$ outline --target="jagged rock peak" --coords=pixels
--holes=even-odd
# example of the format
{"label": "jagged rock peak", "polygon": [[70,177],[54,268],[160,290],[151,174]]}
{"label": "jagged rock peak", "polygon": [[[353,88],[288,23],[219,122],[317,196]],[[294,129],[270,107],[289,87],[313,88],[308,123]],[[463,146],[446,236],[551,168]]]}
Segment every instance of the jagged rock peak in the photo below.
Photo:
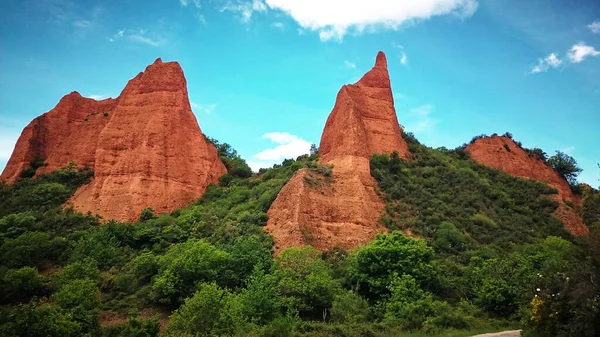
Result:
{"label": "jagged rock peak", "polygon": [[55,108],[35,119],[23,130],[12,155],[0,178],[10,183],[14,182],[35,156],[43,157],[48,165],[38,169],[37,174],[50,172],[73,161],[94,170],[94,180],[78,190],[70,201],[76,209],[101,215],[107,220],[135,221],[143,208],[151,207],[160,214],[184,206],[202,195],[209,184],[218,182],[218,178],[226,172],[226,168],[220,160],[214,146],[205,139],[191,110],[183,71],[177,62],[164,62],[158,59],[128,83],[118,98],[98,101],[82,97],[77,91],[64,96]]}

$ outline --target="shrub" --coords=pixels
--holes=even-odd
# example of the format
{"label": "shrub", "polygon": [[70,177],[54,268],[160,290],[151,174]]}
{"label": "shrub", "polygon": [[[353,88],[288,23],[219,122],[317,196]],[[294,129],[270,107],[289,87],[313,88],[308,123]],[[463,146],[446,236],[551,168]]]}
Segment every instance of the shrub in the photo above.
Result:
{"label": "shrub", "polygon": [[358,284],[360,293],[364,294],[368,299],[376,300],[381,298],[389,293],[389,288],[393,279],[398,275],[409,275],[415,279],[419,285],[430,285],[436,277],[436,270],[432,262],[433,258],[433,249],[422,240],[415,239],[404,236],[401,232],[396,231],[389,234],[378,234],[376,239],[366,246],[360,247],[352,258],[349,273],[353,284]]}

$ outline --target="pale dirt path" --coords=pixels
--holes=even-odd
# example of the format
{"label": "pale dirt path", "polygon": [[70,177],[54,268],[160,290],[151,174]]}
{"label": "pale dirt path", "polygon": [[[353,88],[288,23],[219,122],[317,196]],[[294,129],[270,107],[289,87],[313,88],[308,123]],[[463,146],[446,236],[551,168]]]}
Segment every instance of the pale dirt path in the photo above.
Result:
{"label": "pale dirt path", "polygon": [[521,330],[515,330],[513,331],[507,331],[495,333],[489,333],[477,335],[471,337],[520,337],[521,335]]}

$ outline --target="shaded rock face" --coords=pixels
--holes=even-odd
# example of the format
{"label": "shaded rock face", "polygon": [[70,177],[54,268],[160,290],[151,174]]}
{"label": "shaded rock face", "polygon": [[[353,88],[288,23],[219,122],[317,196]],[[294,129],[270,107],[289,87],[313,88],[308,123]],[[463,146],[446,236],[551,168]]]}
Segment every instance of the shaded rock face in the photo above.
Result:
{"label": "shaded rock face", "polygon": [[37,173],[50,172],[73,161],[80,165],[94,169],[94,180],[77,191],[70,201],[77,210],[99,214],[107,220],[132,221],[137,219],[142,209],[152,207],[157,213],[168,212],[185,205],[201,196],[209,184],[218,182],[218,178],[226,172],[226,168],[220,160],[214,146],[204,138],[190,107],[184,75],[179,63],[173,62],[164,63],[159,59],[129,82],[118,98],[99,101],[82,97],[77,93],[72,93],[64,97],[54,109],[35,119],[25,128],[1,177],[11,183],[15,181],[22,170],[35,155],[45,158],[48,166],[40,168]]}
{"label": "shaded rock face", "polygon": [[385,55],[380,51],[374,68],[366,74],[355,85],[345,85],[338,94],[335,105],[325,125],[320,144],[320,164],[333,165],[331,179],[315,184],[313,174],[308,170],[300,170],[280,192],[268,212],[267,231],[274,236],[276,252],[289,247],[308,244],[323,251],[337,247],[348,250],[356,246],[368,243],[379,233],[387,231],[379,221],[385,205],[376,191],[377,184],[370,172],[369,158],[376,153],[390,153],[397,150],[401,157],[407,158],[408,148],[402,137],[395,110]]}
{"label": "shaded rock face", "polygon": [[557,190],[558,194],[552,196],[552,199],[558,202],[559,206],[555,212],[555,216],[560,219],[569,231],[575,236],[586,235],[590,232],[583,222],[577,211],[566,204],[566,201],[572,202],[576,207],[581,205],[581,198],[573,193],[567,181],[549,166],[541,160],[537,158],[528,156],[528,154],[511,139],[507,137],[495,136],[477,139],[474,143],[467,146],[466,150],[475,161],[486,166],[503,171],[514,176],[532,179],[540,181]]}

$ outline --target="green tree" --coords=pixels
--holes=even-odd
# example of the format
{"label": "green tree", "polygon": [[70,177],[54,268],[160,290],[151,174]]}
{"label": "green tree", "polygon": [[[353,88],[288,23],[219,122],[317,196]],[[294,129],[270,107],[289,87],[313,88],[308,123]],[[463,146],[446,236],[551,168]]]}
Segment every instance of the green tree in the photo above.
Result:
{"label": "green tree", "polygon": [[279,254],[276,259],[276,267],[275,274],[277,278],[281,294],[287,298],[288,303],[299,311],[301,315],[316,318],[321,318],[324,310],[330,310],[335,294],[339,291],[340,287],[339,283],[333,278],[329,269],[321,258],[321,252],[309,246],[299,248],[290,248],[286,249]]}
{"label": "green tree", "polygon": [[100,309],[99,291],[93,280],[86,279],[76,280],[61,287],[59,291],[52,295],[52,299],[56,305],[64,309],[72,315],[74,321],[78,323],[82,328],[84,332],[91,332],[97,330],[99,327],[97,319],[97,315]]}
{"label": "green tree", "polygon": [[40,305],[36,300],[26,304],[21,304],[14,307],[9,312],[0,311],[0,336],[15,336],[22,337],[39,336],[58,337],[81,336],[81,326],[72,320],[70,314],[53,304],[46,304]]}
{"label": "green tree", "polygon": [[385,305],[385,322],[391,325],[400,325],[408,329],[412,329],[421,328],[423,324],[429,316],[433,315],[433,295],[421,289],[417,281],[410,275],[405,274],[400,277],[394,275],[389,286],[390,296]]}
{"label": "green tree", "polygon": [[11,269],[6,272],[0,282],[0,288],[2,291],[2,300],[8,302],[23,302],[27,301],[32,297],[45,295],[48,291],[48,286],[46,278],[38,273],[37,269],[30,267],[25,267],[18,269]]}
{"label": "green tree", "polygon": [[183,243],[174,245],[170,247],[166,254],[158,259],[159,269],[158,275],[154,278],[154,282],[152,286],[152,298],[161,303],[177,303],[182,299],[190,296],[193,292],[197,282],[210,282],[217,281],[220,285],[227,282],[227,275],[232,275],[228,270],[231,259],[230,254],[202,240],[191,239]]}
{"label": "green tree", "polygon": [[572,185],[577,185],[577,177],[582,170],[577,164],[574,158],[560,151],[556,151],[556,154],[548,159],[548,164],[558,173],[562,176]]}
{"label": "green tree", "polygon": [[192,297],[185,300],[184,304],[172,314],[168,327],[168,331],[175,333],[186,333],[195,336],[208,336],[212,335],[212,331],[218,326],[221,315],[221,311],[225,306],[227,298],[231,295],[227,291],[220,288],[215,282],[211,283],[205,283],[199,284],[198,289]]}
{"label": "green tree", "polygon": [[389,293],[389,286],[396,275],[406,274],[412,276],[419,285],[428,286],[436,279],[436,269],[433,263],[433,249],[422,240],[406,237],[401,232],[395,231],[388,234],[379,234],[374,241],[367,245],[358,249],[352,258],[349,270],[350,280],[359,287],[359,292],[373,300],[378,300]]}

